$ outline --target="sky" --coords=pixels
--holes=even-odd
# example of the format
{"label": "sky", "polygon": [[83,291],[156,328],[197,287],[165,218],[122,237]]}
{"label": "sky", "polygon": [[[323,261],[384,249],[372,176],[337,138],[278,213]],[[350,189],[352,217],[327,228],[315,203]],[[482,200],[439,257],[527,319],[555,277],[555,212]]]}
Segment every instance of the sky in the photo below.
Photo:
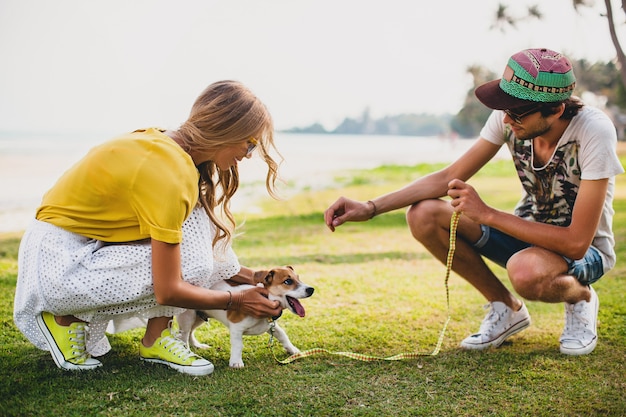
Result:
{"label": "sky", "polygon": [[[147,126],[175,128],[185,120],[195,98],[209,84],[220,79],[233,79],[243,82],[269,107],[278,130],[319,123],[332,130],[346,117],[359,117],[367,107],[375,118],[402,113],[456,113],[473,83],[466,69],[471,65],[482,65],[500,76],[510,55],[524,48],[545,47],[566,53],[572,59],[607,62],[615,57],[605,18],[599,15],[605,5],[599,0],[595,8],[576,15],[569,0],[536,1],[506,0],[513,13],[522,13],[526,4],[537,3],[546,16],[542,21],[523,22],[506,32],[490,29],[499,0],[378,0],[93,0],[0,0],[0,130],[53,131],[126,131]],[[610,0],[621,23],[625,19],[618,0]],[[626,47],[626,25],[621,25],[619,36]]]}

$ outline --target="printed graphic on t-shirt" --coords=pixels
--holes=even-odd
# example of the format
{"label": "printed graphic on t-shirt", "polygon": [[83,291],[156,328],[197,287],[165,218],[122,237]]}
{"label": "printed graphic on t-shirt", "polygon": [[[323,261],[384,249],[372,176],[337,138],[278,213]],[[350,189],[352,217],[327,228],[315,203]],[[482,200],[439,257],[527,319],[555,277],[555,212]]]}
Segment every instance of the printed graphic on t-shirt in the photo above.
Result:
{"label": "printed graphic on t-shirt", "polygon": [[579,144],[574,140],[558,145],[553,157],[544,167],[536,168],[532,167],[532,139],[526,140],[519,140],[510,135],[508,144],[511,149],[519,178],[524,189],[525,193],[515,212],[518,216],[539,222],[561,226],[567,226],[571,223],[572,212],[580,183],[580,168],[578,162]]}

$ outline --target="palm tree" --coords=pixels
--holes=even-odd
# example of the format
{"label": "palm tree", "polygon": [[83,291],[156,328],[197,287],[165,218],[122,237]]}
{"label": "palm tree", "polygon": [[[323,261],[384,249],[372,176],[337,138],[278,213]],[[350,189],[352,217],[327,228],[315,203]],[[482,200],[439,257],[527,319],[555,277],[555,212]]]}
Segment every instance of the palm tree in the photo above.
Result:
{"label": "palm tree", "polygon": [[[606,11],[603,15],[607,19],[611,39],[616,51],[616,56],[621,80],[623,85],[626,86],[626,56],[618,38],[616,29],[615,22],[611,0],[604,0]],[[514,17],[509,13],[507,5],[500,3],[496,12],[495,22],[494,26],[502,30],[506,27],[511,26],[515,27],[518,21],[529,18],[536,18],[541,19],[543,15],[538,6],[529,6],[527,10],[528,15],[521,17]],[[581,7],[586,7],[590,6],[587,0],[572,0],[573,7],[578,12]],[[626,17],[626,0],[621,0],[621,9]]]}

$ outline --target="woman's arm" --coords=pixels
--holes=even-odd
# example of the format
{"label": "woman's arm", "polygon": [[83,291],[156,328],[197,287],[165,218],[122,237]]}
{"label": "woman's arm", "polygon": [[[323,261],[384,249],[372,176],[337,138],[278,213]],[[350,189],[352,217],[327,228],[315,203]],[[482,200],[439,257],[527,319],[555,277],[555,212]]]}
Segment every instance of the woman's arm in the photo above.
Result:
{"label": "woman's arm", "polygon": [[233,281],[238,284],[256,285],[254,278],[254,270],[243,266],[242,265],[240,271],[229,279]]}
{"label": "woman's arm", "polygon": [[211,290],[193,285],[182,279],[180,248],[180,244],[171,244],[152,239],[151,243],[152,251],[152,268],[154,291],[157,303],[191,309],[228,309],[237,310],[256,317],[272,317],[280,314],[280,304],[276,301],[271,301],[267,298],[268,293],[265,288],[255,287],[249,290],[231,294],[227,292]]}

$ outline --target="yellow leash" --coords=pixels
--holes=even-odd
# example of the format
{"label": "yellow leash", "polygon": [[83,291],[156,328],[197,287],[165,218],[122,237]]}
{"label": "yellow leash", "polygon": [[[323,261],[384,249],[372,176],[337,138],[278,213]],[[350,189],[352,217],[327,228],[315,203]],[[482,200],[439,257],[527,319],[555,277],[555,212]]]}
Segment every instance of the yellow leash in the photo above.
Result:
{"label": "yellow leash", "polygon": [[447,326],[451,318],[450,311],[450,306],[449,287],[448,283],[452,268],[452,263],[456,246],[456,235],[460,213],[453,212],[450,224],[450,234],[449,247],[446,262],[445,287],[446,291],[447,311],[447,318],[440,333],[437,343],[434,349],[431,353],[401,353],[387,357],[381,357],[351,352],[335,352],[320,348],[314,348],[294,354],[283,360],[279,360],[271,349],[274,336],[275,321],[271,321],[270,326],[270,338],[268,343],[268,347],[272,353],[276,361],[281,364],[288,364],[298,359],[323,353],[326,354],[343,356],[362,361],[394,361],[406,359],[414,359],[425,356],[436,356],[439,352],[441,348]]}

